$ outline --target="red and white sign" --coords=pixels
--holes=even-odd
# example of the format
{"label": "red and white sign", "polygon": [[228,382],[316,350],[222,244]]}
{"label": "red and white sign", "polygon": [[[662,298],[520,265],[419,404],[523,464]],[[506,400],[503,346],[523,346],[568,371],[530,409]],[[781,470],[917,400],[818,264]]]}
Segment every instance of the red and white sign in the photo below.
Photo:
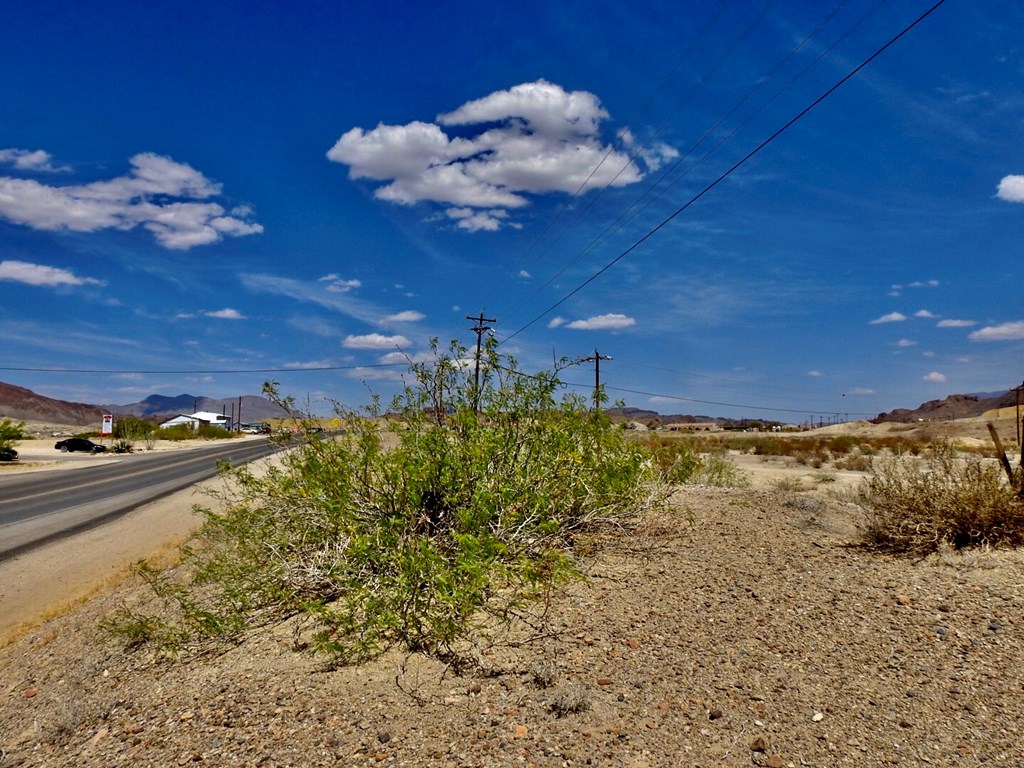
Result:
{"label": "red and white sign", "polygon": [[104,414],[103,417],[101,431],[101,436],[107,436],[112,434],[113,428],[113,416],[110,414]]}

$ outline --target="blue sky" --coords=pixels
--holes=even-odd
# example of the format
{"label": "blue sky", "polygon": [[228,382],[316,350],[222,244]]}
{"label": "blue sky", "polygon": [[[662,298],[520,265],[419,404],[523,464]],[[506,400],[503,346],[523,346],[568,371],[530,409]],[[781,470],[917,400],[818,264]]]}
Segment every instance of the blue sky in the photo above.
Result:
{"label": "blue sky", "polygon": [[[838,413],[853,418],[958,393],[1006,389],[1021,381],[1024,323],[1019,277],[1024,212],[1024,5],[949,0],[760,150],[746,157],[931,7],[934,2],[705,2],[337,3],[324,2],[76,3],[41,0],[6,5],[0,48],[0,379],[57,398],[94,403],[129,403],[153,393],[226,397],[257,393],[268,377],[302,401],[365,404],[371,391],[388,397],[400,387],[404,358],[421,359],[431,337],[474,342],[467,315],[486,314],[504,350],[530,371],[548,367],[553,357],[611,356],[600,368],[611,399],[658,411],[799,421]],[[586,393],[594,368],[584,363],[563,376]]]}

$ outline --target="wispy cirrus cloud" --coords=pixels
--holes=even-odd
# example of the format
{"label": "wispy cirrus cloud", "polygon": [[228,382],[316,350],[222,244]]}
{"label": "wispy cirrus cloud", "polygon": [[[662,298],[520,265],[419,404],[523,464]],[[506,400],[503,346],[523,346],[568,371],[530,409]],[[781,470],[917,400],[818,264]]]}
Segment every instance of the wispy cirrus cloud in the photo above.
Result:
{"label": "wispy cirrus cloud", "polygon": [[265,273],[245,273],[239,276],[243,286],[255,293],[263,293],[285,296],[300,302],[315,304],[330,310],[335,311],[370,325],[379,325],[387,313],[373,303],[356,297],[349,291],[330,291],[330,283],[325,284],[320,281],[309,282]]}
{"label": "wispy cirrus cloud", "polygon": [[105,285],[104,281],[89,277],[81,277],[65,269],[15,260],[5,260],[0,263],[0,281],[11,281],[39,287],[52,287],[94,285],[99,286]]}
{"label": "wispy cirrus cloud", "polygon": [[261,225],[247,220],[252,211],[243,206],[229,211],[211,199],[221,193],[221,186],[186,164],[152,153],[142,153],[131,157],[129,173],[108,180],[79,185],[47,185],[35,180],[0,176],[0,217],[36,230],[81,232],[88,233],[107,229],[130,230],[140,226],[149,231],[159,244],[169,249],[184,250],[216,242],[227,236],[235,237],[260,233],[263,229]]}
{"label": "wispy cirrus cloud", "polygon": [[[402,125],[379,125],[371,130],[355,127],[344,133],[327,153],[328,160],[348,166],[350,178],[384,182],[373,193],[379,199],[403,205],[431,202],[447,206],[445,215],[467,231],[494,231],[511,224],[508,212],[529,205],[530,195],[554,192],[573,194],[585,187],[624,186],[635,183],[679,152],[664,144],[649,147],[635,159],[617,147],[606,144],[600,137],[600,126],[609,116],[593,93],[568,90],[542,79],[495,92],[437,116],[434,123],[417,121]],[[628,146],[632,137],[624,134],[622,146]]]}
{"label": "wispy cirrus cloud", "polygon": [[945,319],[940,321],[935,325],[939,328],[961,328],[972,327],[978,323],[976,321],[963,319]]}

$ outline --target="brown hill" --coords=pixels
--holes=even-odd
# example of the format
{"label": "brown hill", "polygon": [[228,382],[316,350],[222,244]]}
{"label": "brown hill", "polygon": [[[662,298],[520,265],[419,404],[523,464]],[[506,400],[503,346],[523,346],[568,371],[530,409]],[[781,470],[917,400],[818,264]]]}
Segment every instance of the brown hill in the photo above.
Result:
{"label": "brown hill", "polygon": [[38,394],[28,389],[0,382],[0,417],[20,421],[38,421],[69,425],[95,426],[99,429],[104,411],[96,406],[53,399]]}
{"label": "brown hill", "polygon": [[951,395],[942,400],[933,400],[924,403],[916,409],[895,409],[890,412],[880,414],[872,420],[876,423],[890,422],[942,421],[980,416],[990,410],[1012,406],[1017,402],[1015,389],[1001,393],[986,395]]}

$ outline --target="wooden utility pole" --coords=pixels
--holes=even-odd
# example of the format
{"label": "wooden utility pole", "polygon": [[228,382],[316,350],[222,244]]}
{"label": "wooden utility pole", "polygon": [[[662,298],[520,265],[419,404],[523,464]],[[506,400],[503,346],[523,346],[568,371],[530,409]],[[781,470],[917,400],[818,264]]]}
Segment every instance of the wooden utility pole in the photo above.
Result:
{"label": "wooden utility pole", "polygon": [[475,385],[473,395],[474,411],[479,411],[480,379],[480,362],[482,338],[483,333],[492,329],[484,323],[495,323],[496,319],[484,317],[482,310],[478,316],[466,316],[467,320],[475,321],[475,325],[471,329],[477,334],[475,360]]}
{"label": "wooden utility pole", "polygon": [[612,360],[612,356],[601,355],[595,347],[593,356],[583,358],[580,362],[594,362],[595,366],[594,408],[596,412],[600,410],[600,364],[601,360]]}

